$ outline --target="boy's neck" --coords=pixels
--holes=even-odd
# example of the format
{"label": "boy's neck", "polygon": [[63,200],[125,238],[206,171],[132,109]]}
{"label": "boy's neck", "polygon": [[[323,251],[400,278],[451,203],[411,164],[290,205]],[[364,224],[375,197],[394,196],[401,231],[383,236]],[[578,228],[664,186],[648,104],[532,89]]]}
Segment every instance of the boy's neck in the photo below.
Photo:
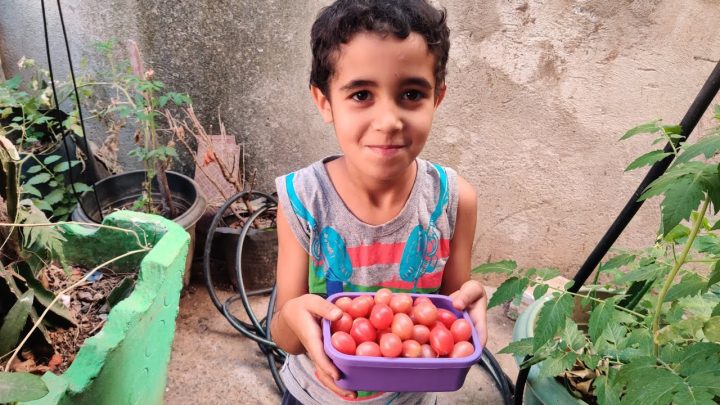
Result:
{"label": "boy's neck", "polygon": [[393,219],[402,211],[412,191],[415,181],[417,170],[417,161],[413,162],[403,174],[394,179],[382,180],[364,176],[348,164],[346,159],[341,157],[325,164],[327,172],[334,187],[338,194],[352,214],[365,223],[372,225],[380,225]]}

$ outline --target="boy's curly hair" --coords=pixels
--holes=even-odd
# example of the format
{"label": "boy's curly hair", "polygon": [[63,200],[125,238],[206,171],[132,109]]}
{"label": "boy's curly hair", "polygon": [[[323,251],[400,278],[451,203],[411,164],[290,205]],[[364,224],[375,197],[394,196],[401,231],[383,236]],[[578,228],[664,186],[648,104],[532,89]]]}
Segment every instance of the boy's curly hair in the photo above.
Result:
{"label": "boy's curly hair", "polygon": [[321,10],[312,27],[311,34],[311,44],[313,57],[310,84],[319,88],[328,97],[329,82],[334,72],[335,54],[342,44],[348,43],[354,35],[360,32],[370,32],[384,34],[391,34],[400,39],[406,39],[412,31],[419,34],[425,39],[429,50],[436,58],[435,74],[436,84],[436,95],[445,79],[450,44],[449,39],[449,30],[446,23],[446,12],[435,8],[425,0],[339,0]]}

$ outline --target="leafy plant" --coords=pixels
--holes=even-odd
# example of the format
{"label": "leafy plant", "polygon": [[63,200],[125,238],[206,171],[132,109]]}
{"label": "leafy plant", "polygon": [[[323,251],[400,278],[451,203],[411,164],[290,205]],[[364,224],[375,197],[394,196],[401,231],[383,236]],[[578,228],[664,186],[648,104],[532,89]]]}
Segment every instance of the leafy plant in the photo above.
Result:
{"label": "leafy plant", "polygon": [[[96,47],[106,61],[106,72],[99,74],[97,80],[87,84],[91,86],[100,86],[106,88],[105,97],[99,97],[94,111],[105,125],[113,129],[113,134],[119,134],[120,130],[128,125],[134,128],[134,140],[137,146],[130,154],[142,162],[146,172],[143,197],[134,204],[133,209],[156,213],[160,212],[171,218],[175,215],[169,187],[165,173],[173,159],[178,157],[172,140],[163,143],[162,131],[170,132],[165,119],[165,115],[171,107],[189,106],[191,102],[188,95],[176,92],[166,91],[163,83],[155,79],[153,70],[145,67],[138,48],[134,41],[129,41],[127,49],[128,59],[123,59],[117,43],[113,40],[99,43]],[[155,207],[152,190],[152,181],[157,178],[161,197],[162,209]]]}
{"label": "leafy plant", "polygon": [[[563,377],[574,395],[603,404],[631,403],[660,404],[678,403],[715,404],[720,398],[720,261],[720,221],[713,223],[712,217],[720,210],[720,173],[715,158],[720,151],[720,125],[694,144],[680,143],[680,127],[651,122],[631,129],[621,139],[649,133],[659,135],[654,143],[666,140],[673,146],[670,153],[656,150],[639,157],[628,166],[628,171],[651,164],[671,155],[675,158],[667,172],[649,185],[639,199],[662,197],[660,229],[654,245],[638,251],[621,251],[598,267],[594,284],[579,294],[572,294],[564,288],[555,289],[544,282],[559,272],[540,269],[519,269],[513,260],[487,264],[474,269],[478,273],[499,273],[509,276],[489,302],[489,307],[520,298],[528,285],[534,288],[534,298],[546,300],[538,315],[532,337],[513,342],[500,352],[532,357],[520,367],[539,366],[541,377]],[[590,315],[588,321],[581,321],[571,315],[576,308]],[[715,110],[715,118],[720,120],[720,105]]]}

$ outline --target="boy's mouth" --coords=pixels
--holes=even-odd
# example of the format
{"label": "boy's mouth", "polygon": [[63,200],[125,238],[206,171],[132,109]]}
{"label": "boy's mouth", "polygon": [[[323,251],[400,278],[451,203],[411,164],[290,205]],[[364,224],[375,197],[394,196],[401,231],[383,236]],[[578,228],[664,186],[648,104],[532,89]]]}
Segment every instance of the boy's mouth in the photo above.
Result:
{"label": "boy's mouth", "polygon": [[401,145],[370,145],[367,147],[374,152],[380,155],[385,157],[392,156],[398,153],[405,146]]}

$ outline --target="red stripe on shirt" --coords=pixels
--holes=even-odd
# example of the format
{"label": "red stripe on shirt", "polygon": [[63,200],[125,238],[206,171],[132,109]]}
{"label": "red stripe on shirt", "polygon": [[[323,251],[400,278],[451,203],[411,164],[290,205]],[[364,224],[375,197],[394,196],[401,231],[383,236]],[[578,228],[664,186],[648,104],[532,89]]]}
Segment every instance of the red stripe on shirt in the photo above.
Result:
{"label": "red stripe on shirt", "polygon": [[[440,269],[428,274],[425,274],[419,278],[416,288],[422,288],[435,289],[439,288],[442,282],[443,271]],[[414,287],[414,282],[410,282],[404,281],[396,277],[392,278],[394,279],[377,284],[382,287],[410,290]]]}
{"label": "red stripe on shirt", "polygon": [[[376,243],[369,245],[362,245],[354,247],[350,247],[347,249],[351,262],[353,268],[370,266],[381,264],[396,264],[400,263],[405,245],[405,242],[388,244]],[[437,254],[438,258],[443,259],[449,257],[450,243],[450,239],[440,239]]]}

